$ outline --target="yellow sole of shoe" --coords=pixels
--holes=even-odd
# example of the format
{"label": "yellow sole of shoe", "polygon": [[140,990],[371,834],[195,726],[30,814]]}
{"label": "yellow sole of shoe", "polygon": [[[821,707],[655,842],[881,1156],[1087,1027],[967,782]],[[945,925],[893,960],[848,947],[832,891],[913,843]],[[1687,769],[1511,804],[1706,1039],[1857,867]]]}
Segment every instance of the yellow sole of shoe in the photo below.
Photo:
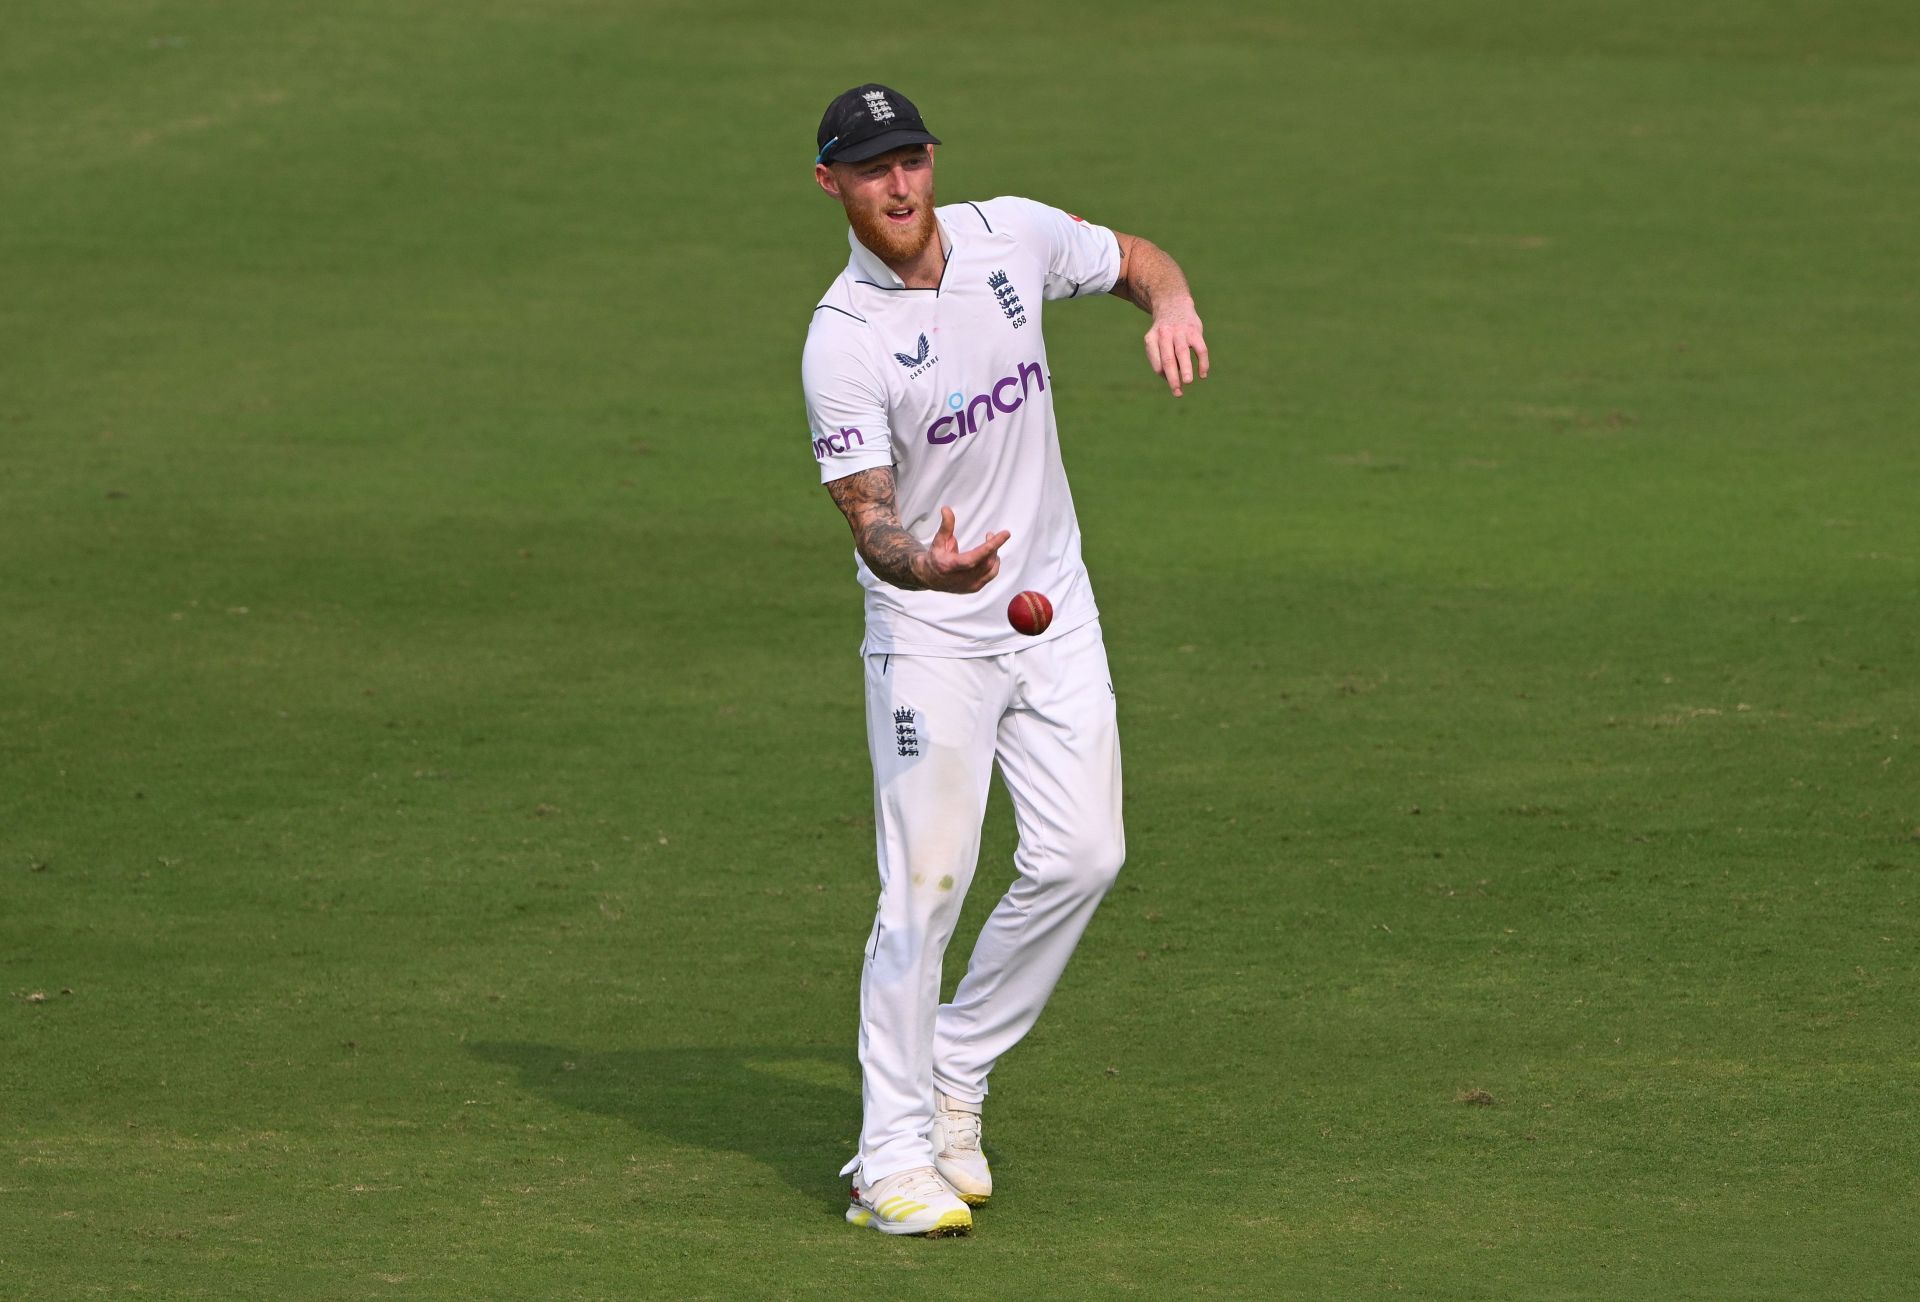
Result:
{"label": "yellow sole of shoe", "polygon": [[[972,1227],[972,1218],[969,1212],[963,1210],[944,1214],[931,1228],[919,1232],[919,1237],[940,1237],[969,1233]],[[848,1216],[849,1223],[859,1227],[873,1227],[876,1218],[872,1212],[865,1209],[853,1209]]]}
{"label": "yellow sole of shoe", "polygon": [[948,1235],[969,1233],[972,1227],[971,1214],[962,1210],[943,1215],[932,1228],[924,1232],[924,1237],[940,1237]]}
{"label": "yellow sole of shoe", "polygon": [[962,1201],[973,1207],[983,1206],[988,1203],[991,1195],[982,1195],[963,1193],[958,1194]]}

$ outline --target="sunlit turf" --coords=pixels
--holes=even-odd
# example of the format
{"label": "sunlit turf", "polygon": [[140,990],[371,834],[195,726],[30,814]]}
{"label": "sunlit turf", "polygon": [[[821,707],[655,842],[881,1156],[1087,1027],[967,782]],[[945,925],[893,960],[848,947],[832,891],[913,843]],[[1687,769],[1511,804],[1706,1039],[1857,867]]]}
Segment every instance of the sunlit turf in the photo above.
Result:
{"label": "sunlit turf", "polygon": [[[0,43],[0,1227],[0,1294],[303,1297],[934,1296],[1903,1297],[1914,1279],[1917,880],[1914,354],[1920,22],[1896,4],[1764,4],[976,6],[927,37],[905,21],[877,33],[786,6],[349,3],[260,7],[31,0]],[[808,186],[814,120],[832,93],[871,77],[900,84],[943,137],[942,195],[1030,194],[1165,244],[1191,272],[1217,374],[1175,405],[1142,364],[1139,316],[1118,301],[1056,307],[1046,324],[1065,445],[1123,708],[1130,862],[1036,1034],[996,1072],[986,1127],[999,1190],[968,1240],[894,1241],[846,1226],[838,1180],[858,1119],[853,998],[874,890],[850,546],[809,460],[797,371],[807,311],[845,257],[839,214]],[[1010,872],[1011,824],[997,796],[961,946]]]}

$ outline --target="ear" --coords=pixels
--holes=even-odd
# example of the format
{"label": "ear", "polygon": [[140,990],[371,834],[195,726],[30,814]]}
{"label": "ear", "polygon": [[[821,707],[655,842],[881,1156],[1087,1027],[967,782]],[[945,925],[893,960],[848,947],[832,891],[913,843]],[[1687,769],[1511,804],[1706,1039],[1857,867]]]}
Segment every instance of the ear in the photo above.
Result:
{"label": "ear", "polygon": [[829,166],[816,162],[814,178],[821,189],[829,195],[837,199],[841,198],[841,191],[837,180]]}

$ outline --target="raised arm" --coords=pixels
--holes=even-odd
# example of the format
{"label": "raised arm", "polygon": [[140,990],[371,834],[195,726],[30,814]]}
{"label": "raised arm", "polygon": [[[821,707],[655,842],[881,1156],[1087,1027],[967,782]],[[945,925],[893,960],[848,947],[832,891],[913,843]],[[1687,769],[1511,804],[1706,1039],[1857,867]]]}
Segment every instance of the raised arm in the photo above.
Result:
{"label": "raised arm", "polygon": [[860,555],[874,575],[898,589],[972,593],[986,586],[999,572],[998,550],[1011,536],[1006,530],[990,534],[980,546],[963,552],[958,549],[954,535],[954,516],[951,508],[941,507],[942,524],[930,544],[922,544],[904,528],[897,513],[895,476],[891,467],[875,467],[826,483],[827,490],[848,520]]}
{"label": "raised arm", "polygon": [[1203,331],[1186,278],[1173,258],[1149,240],[1115,231],[1122,258],[1119,276],[1110,293],[1129,301],[1150,314],[1154,321],[1143,341],[1151,368],[1166,380],[1174,397],[1182,396],[1183,386],[1195,380],[1196,368],[1192,354],[1197,354],[1197,374],[1202,380],[1209,374],[1210,364]]}

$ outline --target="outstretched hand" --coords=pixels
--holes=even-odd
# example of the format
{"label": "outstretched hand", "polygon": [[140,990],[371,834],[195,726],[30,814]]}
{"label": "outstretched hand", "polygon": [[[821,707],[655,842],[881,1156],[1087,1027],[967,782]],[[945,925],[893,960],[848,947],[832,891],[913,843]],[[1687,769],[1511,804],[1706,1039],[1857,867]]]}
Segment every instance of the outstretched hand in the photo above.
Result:
{"label": "outstretched hand", "polygon": [[957,593],[974,593],[985,587],[998,574],[1000,565],[997,552],[1011,537],[1010,532],[1002,530],[989,534],[981,545],[965,551],[959,550],[954,531],[955,515],[950,507],[941,507],[941,525],[926,549],[924,572],[918,575],[929,589]]}
{"label": "outstretched hand", "polygon": [[1183,385],[1192,383],[1196,374],[1194,355],[1197,353],[1197,375],[1203,380],[1209,373],[1209,359],[1201,322],[1190,300],[1155,311],[1152,326],[1143,338],[1150,367],[1166,380],[1174,397],[1183,396]]}

